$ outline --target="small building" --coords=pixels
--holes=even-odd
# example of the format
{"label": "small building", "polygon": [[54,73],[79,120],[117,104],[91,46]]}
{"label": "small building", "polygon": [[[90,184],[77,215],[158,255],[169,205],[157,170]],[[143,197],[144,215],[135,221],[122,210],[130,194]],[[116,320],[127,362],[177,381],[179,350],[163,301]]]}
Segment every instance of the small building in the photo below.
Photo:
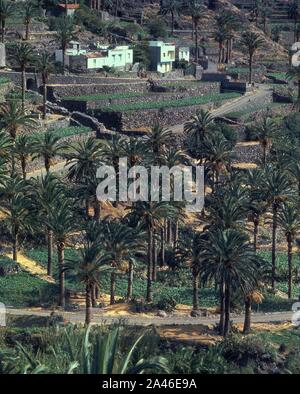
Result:
{"label": "small building", "polygon": [[[85,71],[101,70],[105,67],[112,68],[119,71],[126,71],[130,70],[133,64],[133,50],[128,47],[130,46],[109,46],[97,45],[97,49],[93,51],[82,49],[78,42],[73,41],[71,47],[66,50],[65,63],[71,69]],[[57,50],[55,54],[56,56],[56,61],[62,62],[62,50]]]}
{"label": "small building", "polygon": [[62,10],[62,14],[63,12],[68,16],[73,16],[76,10],[80,8],[80,4],[59,4],[56,6]]}
{"label": "small building", "polygon": [[150,70],[162,73],[166,73],[172,71],[173,67],[173,63],[175,62],[175,55],[176,49],[174,44],[170,43],[166,43],[162,41],[149,41],[150,66]]}
{"label": "small building", "polygon": [[66,4],[60,3],[47,9],[46,14],[46,16],[51,16],[58,17],[62,15],[73,16],[74,16],[75,11],[80,8],[80,4]]}
{"label": "small building", "polygon": [[189,63],[190,59],[190,51],[189,47],[177,47],[176,50],[176,60],[179,61],[185,61]]}
{"label": "small building", "polygon": [[[70,47],[66,49],[65,54],[65,64],[66,66],[70,66],[70,57],[72,57],[86,54],[87,52],[87,50],[86,49],[82,49],[80,43],[76,41],[70,41],[69,46]],[[63,51],[60,49],[55,51],[55,61],[57,62],[61,62],[62,64],[63,55]]]}

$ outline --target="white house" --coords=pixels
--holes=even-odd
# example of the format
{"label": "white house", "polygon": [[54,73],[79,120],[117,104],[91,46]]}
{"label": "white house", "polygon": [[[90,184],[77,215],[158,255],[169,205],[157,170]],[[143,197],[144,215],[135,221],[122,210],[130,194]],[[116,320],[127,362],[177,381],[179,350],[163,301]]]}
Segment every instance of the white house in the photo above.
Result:
{"label": "white house", "polygon": [[190,51],[189,47],[178,47],[176,53],[176,60],[180,61],[184,61],[189,62],[190,60]]}
{"label": "white house", "polygon": [[175,62],[175,55],[176,49],[174,44],[170,43],[166,43],[162,41],[149,41],[150,66],[150,70],[155,71],[162,73],[166,73],[172,71],[173,67],[173,63]]}

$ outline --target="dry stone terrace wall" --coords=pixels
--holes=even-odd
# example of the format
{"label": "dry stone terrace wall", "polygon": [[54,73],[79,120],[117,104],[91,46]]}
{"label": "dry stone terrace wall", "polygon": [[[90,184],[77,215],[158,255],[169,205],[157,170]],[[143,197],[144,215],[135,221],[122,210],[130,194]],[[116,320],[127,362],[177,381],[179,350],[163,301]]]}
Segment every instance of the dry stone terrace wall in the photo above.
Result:
{"label": "dry stone terrace wall", "polygon": [[217,83],[213,84],[207,83],[201,83],[194,87],[188,87],[186,91],[182,92],[166,93],[153,93],[149,92],[139,96],[123,98],[108,99],[91,101],[64,100],[62,97],[61,105],[65,107],[71,111],[78,111],[85,112],[89,110],[93,110],[102,107],[107,107],[110,105],[119,105],[137,102],[142,103],[157,101],[174,100],[174,101],[185,98],[193,96],[197,96],[215,93],[220,93],[220,85]]}
{"label": "dry stone terrace wall", "polygon": [[200,108],[211,109],[213,105],[211,104],[205,104],[207,105],[190,106],[162,109],[149,109],[133,111],[117,112],[102,112],[99,110],[94,112],[95,117],[108,128],[123,132],[144,127],[150,127],[157,122],[166,127],[184,123],[192,117]]}

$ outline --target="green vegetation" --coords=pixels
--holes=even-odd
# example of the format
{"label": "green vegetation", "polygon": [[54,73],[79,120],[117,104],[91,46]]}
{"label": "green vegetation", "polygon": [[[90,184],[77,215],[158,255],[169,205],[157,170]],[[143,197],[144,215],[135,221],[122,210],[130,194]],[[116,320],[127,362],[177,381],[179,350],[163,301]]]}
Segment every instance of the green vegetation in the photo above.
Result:
{"label": "green vegetation", "polygon": [[119,92],[115,93],[100,93],[88,95],[74,96],[69,96],[63,97],[63,100],[84,101],[90,102],[91,101],[105,100],[114,99],[120,99],[134,97],[139,97],[144,95],[144,93],[140,92],[128,92],[122,93]]}
{"label": "green vegetation", "polygon": [[287,76],[286,73],[280,72],[270,72],[272,73],[268,72],[270,73],[266,74],[266,77],[271,78],[277,79],[280,80],[287,80]]}
{"label": "green vegetation", "polygon": [[4,77],[0,77],[0,85],[3,85],[11,82],[12,81],[8,78]]}
{"label": "green vegetation", "polygon": [[176,108],[198,105],[202,105],[210,103],[217,103],[222,101],[236,98],[241,95],[238,93],[225,93],[223,94],[210,94],[203,96],[191,97],[175,100],[170,100],[147,102],[141,102],[125,104],[118,104],[105,107],[101,107],[101,111],[133,111],[147,109],[153,109]]}

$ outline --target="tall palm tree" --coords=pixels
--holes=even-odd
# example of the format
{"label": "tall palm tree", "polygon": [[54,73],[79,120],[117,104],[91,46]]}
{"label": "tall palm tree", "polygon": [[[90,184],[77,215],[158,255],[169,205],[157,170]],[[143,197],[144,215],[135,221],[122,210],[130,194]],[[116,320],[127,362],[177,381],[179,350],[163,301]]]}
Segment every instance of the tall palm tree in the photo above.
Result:
{"label": "tall palm tree", "polygon": [[297,25],[299,21],[300,12],[298,0],[294,0],[289,4],[288,13],[288,17],[294,21],[294,41],[296,41],[297,36],[296,38],[297,32],[296,34],[297,29]]}
{"label": "tall palm tree", "polygon": [[238,21],[234,14],[233,14],[229,12],[224,12],[216,17],[216,31],[217,35],[219,38],[224,37],[226,42],[226,56],[225,53],[225,49],[224,47],[223,60],[226,64],[227,63],[229,62],[231,58],[232,46],[232,41],[234,36],[234,32],[238,29],[239,25]]}
{"label": "tall palm tree", "polygon": [[292,80],[296,82],[297,83],[298,91],[297,104],[298,102],[298,109],[300,112],[300,66],[296,67],[294,67],[290,68],[286,75],[288,80]]}
{"label": "tall palm tree", "polygon": [[173,36],[174,32],[175,18],[179,14],[181,6],[180,1],[176,0],[165,0],[162,2],[162,6],[160,12],[163,15],[171,15],[171,33]]}
{"label": "tall palm tree", "polygon": [[192,1],[189,5],[189,11],[192,17],[195,42],[195,60],[196,64],[198,64],[199,52],[199,42],[198,31],[199,25],[201,21],[205,14],[205,9],[203,3],[204,2],[196,1]]}
{"label": "tall palm tree", "polygon": [[172,133],[170,130],[163,127],[158,123],[156,123],[151,129],[149,133],[147,134],[146,139],[146,143],[149,148],[153,154],[153,160],[154,164],[159,164],[164,153],[167,145],[171,142],[172,138]]}
{"label": "tall palm tree", "polygon": [[278,222],[282,230],[285,234],[287,243],[288,263],[288,296],[290,300],[292,297],[292,287],[293,271],[292,260],[293,256],[292,249],[292,245],[300,231],[300,222],[298,208],[294,205],[290,203],[284,203],[282,208],[279,213],[278,218]]}
{"label": "tall palm tree", "polygon": [[14,10],[13,6],[14,7],[13,3],[10,1],[4,0],[0,0],[0,14],[1,34],[1,42],[4,43],[5,33],[6,21],[9,17],[13,15]]}
{"label": "tall palm tree", "polygon": [[241,45],[247,50],[249,57],[249,84],[252,84],[252,74],[253,58],[257,50],[262,47],[262,46],[264,42],[262,38],[256,33],[249,31],[247,31],[243,33],[241,41]]}
{"label": "tall palm tree", "polygon": [[232,156],[232,148],[230,144],[221,134],[217,133],[217,134],[211,137],[206,137],[204,140],[203,154],[207,165],[211,170],[213,175],[213,180],[214,188],[219,182],[221,170],[225,168],[231,160]]}
{"label": "tall palm tree", "polygon": [[14,152],[15,155],[19,160],[21,164],[22,175],[24,180],[26,179],[27,173],[27,163],[31,156],[32,152],[32,139],[27,135],[21,135],[16,138]]}
{"label": "tall palm tree", "polygon": [[53,164],[53,161],[56,156],[62,155],[62,152],[67,149],[66,145],[60,142],[61,138],[53,133],[54,132],[50,130],[48,130],[41,135],[39,135],[33,139],[33,160],[39,158],[43,158],[45,168],[47,173],[49,173],[51,165]]}
{"label": "tall palm tree", "polygon": [[219,230],[208,234],[208,239],[202,242],[203,251],[201,253],[203,277],[205,281],[214,279],[220,285],[220,302],[221,306],[220,329],[220,334],[226,336],[230,333],[230,308],[233,290],[236,289],[243,294],[252,288],[257,285],[257,279],[255,274],[260,260],[257,257],[248,241],[248,237],[243,233],[234,229],[228,229],[226,230]]}
{"label": "tall palm tree", "polygon": [[285,171],[281,169],[271,166],[267,166],[265,170],[264,180],[264,187],[267,195],[267,199],[268,203],[271,207],[272,211],[272,275],[271,279],[272,283],[272,289],[275,290],[276,274],[276,242],[277,236],[278,218],[278,214],[279,210],[282,205],[292,193],[291,188],[291,182]]}
{"label": "tall palm tree", "polygon": [[197,115],[192,116],[191,120],[185,123],[184,130],[187,135],[188,139],[191,141],[191,145],[196,147],[197,152],[197,148],[201,146],[205,136],[214,124],[214,118],[210,112],[202,109],[195,114]]}
{"label": "tall palm tree", "polygon": [[24,15],[25,33],[25,40],[28,41],[29,39],[29,34],[31,22],[34,15],[34,11],[36,10],[36,4],[32,3],[34,2],[28,1],[30,2],[26,2],[24,9]]}
{"label": "tall palm tree", "polygon": [[[87,186],[91,180],[95,179],[97,170],[100,164],[103,153],[100,149],[100,144],[98,140],[92,137],[91,137],[86,140],[73,144],[65,155],[66,159],[67,159],[66,166],[68,166],[68,179],[69,179],[78,184]],[[86,200],[86,212],[87,218],[89,215],[90,201],[88,197]]]}
{"label": "tall palm tree", "polygon": [[150,201],[148,202],[143,202],[139,201],[135,203],[135,204],[131,213],[130,214],[135,222],[144,226],[144,227],[147,232],[147,242],[148,246],[147,257],[147,287],[146,298],[147,302],[151,302],[153,298],[152,280],[153,266],[153,246],[154,232],[155,228],[160,226],[161,219],[171,219],[177,212],[176,207],[166,203],[162,202],[158,203]]}
{"label": "tall palm tree", "polygon": [[65,305],[65,248],[68,236],[71,232],[75,230],[76,226],[76,220],[74,220],[74,216],[71,209],[72,205],[72,200],[64,198],[58,201],[54,209],[50,211],[48,217],[45,218],[45,222],[48,227],[53,233],[55,238],[57,249],[58,258],[59,280],[59,306],[64,307]]}
{"label": "tall palm tree", "polygon": [[75,36],[75,27],[74,23],[73,18],[68,16],[63,16],[65,17],[60,17],[57,22],[57,38],[60,44],[62,51],[62,72],[64,75],[65,71],[65,53],[68,46],[70,42]]}
{"label": "tall palm tree", "polygon": [[[13,146],[15,146],[16,140],[20,132],[24,132],[28,130],[31,130],[36,127],[37,123],[33,118],[31,114],[24,114],[23,110],[20,106],[17,101],[9,101],[6,103],[0,104],[0,126],[11,136]],[[12,172],[16,171],[15,170],[15,163],[14,156],[13,154],[11,159],[12,167]]]}
{"label": "tall palm tree", "polygon": [[43,87],[43,118],[46,119],[46,112],[47,92],[47,86],[49,79],[50,75],[53,71],[53,65],[52,58],[50,54],[46,52],[45,51],[42,55],[37,58],[36,68],[39,73],[41,74]]}
{"label": "tall palm tree", "polygon": [[107,221],[103,223],[103,231],[101,241],[102,245],[109,255],[108,259],[113,270],[111,274],[110,305],[115,303],[116,270],[120,270],[125,263],[128,262],[128,278],[127,299],[130,300],[133,294],[133,283],[134,265],[136,264],[136,260],[141,259],[145,252],[145,247],[144,243],[145,233],[140,231],[139,229],[134,229],[118,221]]}
{"label": "tall palm tree", "polygon": [[11,55],[12,59],[20,68],[22,75],[22,109],[24,113],[25,107],[25,102],[26,80],[26,70],[29,66],[33,64],[35,59],[35,55],[33,47],[30,44],[22,42],[14,44]]}
{"label": "tall palm tree", "polygon": [[87,326],[91,323],[92,317],[92,290],[95,285],[100,286],[100,277],[102,272],[110,270],[109,261],[109,255],[102,252],[100,245],[96,243],[92,243],[89,241],[85,241],[84,245],[79,251],[79,260],[69,260],[66,262],[64,270],[74,272],[77,280],[85,286],[85,304],[86,308],[85,319],[85,325]]}
{"label": "tall palm tree", "polygon": [[266,163],[267,153],[271,146],[274,138],[278,132],[278,126],[273,119],[268,117],[264,117],[261,121],[254,126],[254,135],[259,141],[262,148],[262,162],[264,166]]}
{"label": "tall palm tree", "polygon": [[214,34],[214,39],[218,44],[219,51],[218,58],[218,63],[224,63],[225,61],[225,43],[228,39],[229,38],[227,30],[223,27],[225,26],[218,26]]}
{"label": "tall palm tree", "polygon": [[57,202],[64,197],[64,190],[63,186],[57,177],[57,176],[51,173],[48,173],[44,176],[42,176],[35,179],[33,178],[30,180],[31,184],[31,191],[32,213],[37,219],[37,225],[40,229],[41,227],[45,228],[45,236],[47,243],[47,275],[52,276],[53,250],[53,233],[49,226],[45,224],[45,218],[49,218],[52,212],[56,208]]}

